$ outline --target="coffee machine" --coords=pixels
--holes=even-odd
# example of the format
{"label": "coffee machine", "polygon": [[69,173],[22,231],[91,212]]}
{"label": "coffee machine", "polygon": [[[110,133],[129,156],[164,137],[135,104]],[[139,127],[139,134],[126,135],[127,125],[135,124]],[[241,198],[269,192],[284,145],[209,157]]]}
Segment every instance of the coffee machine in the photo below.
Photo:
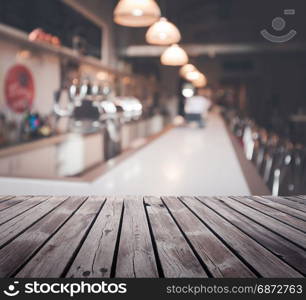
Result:
{"label": "coffee machine", "polygon": [[[55,93],[54,107],[54,111],[58,118],[69,117],[69,132],[84,134],[100,131],[104,133],[105,147],[104,151],[106,160],[118,155],[121,151],[121,127],[123,120],[123,112],[120,107],[121,106],[116,105],[117,99],[112,93],[112,88],[110,83],[106,81],[96,83],[86,79],[81,82],[75,78],[67,90],[63,89]],[[66,102],[62,95],[66,92],[68,95]]]}

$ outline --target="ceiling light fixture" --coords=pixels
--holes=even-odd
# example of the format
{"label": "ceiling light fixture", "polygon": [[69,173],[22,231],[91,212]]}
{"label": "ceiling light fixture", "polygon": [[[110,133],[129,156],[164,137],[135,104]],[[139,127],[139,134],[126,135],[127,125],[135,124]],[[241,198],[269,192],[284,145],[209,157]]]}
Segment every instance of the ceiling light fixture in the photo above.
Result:
{"label": "ceiling light fixture", "polygon": [[158,45],[167,45],[174,44],[178,43],[181,39],[181,35],[178,29],[174,24],[170,22],[165,18],[163,17],[149,28],[146,34],[146,40],[149,44]]}
{"label": "ceiling light fixture", "polygon": [[190,72],[196,71],[197,70],[195,66],[191,64],[185,64],[185,65],[181,67],[179,72],[182,77],[185,78],[186,78],[186,74]]}
{"label": "ceiling light fixture", "polygon": [[161,57],[161,62],[163,65],[172,66],[180,66],[184,65],[188,63],[188,56],[184,49],[182,49],[179,45],[175,44],[166,49],[163,53]]}
{"label": "ceiling light fixture", "polygon": [[193,85],[189,83],[186,83],[183,85],[182,94],[185,98],[189,98],[193,96],[194,96],[195,92],[195,89]]}
{"label": "ceiling light fixture", "polygon": [[207,84],[207,80],[204,74],[200,73],[199,78],[193,81],[192,82],[193,85],[197,88],[202,88],[206,86]]}
{"label": "ceiling light fixture", "polygon": [[190,81],[192,81],[190,82],[195,81],[199,79],[201,74],[198,70],[194,70],[194,71],[187,72],[185,76],[186,80]]}
{"label": "ceiling light fixture", "polygon": [[130,27],[146,27],[151,25],[159,19],[161,15],[160,9],[157,3],[153,0],[120,0],[116,7],[114,11],[114,22],[120,25]]}

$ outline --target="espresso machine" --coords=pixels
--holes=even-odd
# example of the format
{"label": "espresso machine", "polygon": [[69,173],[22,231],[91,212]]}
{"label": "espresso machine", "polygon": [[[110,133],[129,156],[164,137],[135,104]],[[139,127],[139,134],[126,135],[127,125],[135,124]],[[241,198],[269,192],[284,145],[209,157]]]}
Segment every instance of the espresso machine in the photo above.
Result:
{"label": "espresso machine", "polygon": [[122,109],[122,121],[123,123],[132,121],[136,121],[140,119],[142,115],[142,112],[143,108],[141,102],[137,98],[133,97],[118,97],[115,101],[116,106]]}
{"label": "espresso machine", "polygon": [[91,83],[90,80],[84,80],[80,83],[76,78],[66,91],[68,95],[66,102],[62,95],[65,90],[60,90],[55,94],[54,111],[58,118],[67,117],[69,118],[69,123],[68,127],[70,132],[85,134],[99,131],[104,132],[104,151],[105,159],[109,159],[117,155],[121,152],[121,128],[123,117],[122,118],[123,113],[116,103],[117,99],[112,94],[112,88],[110,83],[106,81],[95,83]]}

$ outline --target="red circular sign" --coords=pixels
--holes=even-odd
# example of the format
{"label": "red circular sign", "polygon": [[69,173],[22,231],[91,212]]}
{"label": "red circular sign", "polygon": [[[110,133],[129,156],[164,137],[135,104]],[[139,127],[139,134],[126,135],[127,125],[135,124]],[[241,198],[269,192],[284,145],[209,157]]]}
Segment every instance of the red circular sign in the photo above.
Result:
{"label": "red circular sign", "polygon": [[5,80],[5,96],[7,104],[14,112],[18,113],[22,113],[31,107],[34,100],[35,89],[34,86],[34,82],[32,74],[28,68],[22,65],[16,65],[9,69],[6,75]]}

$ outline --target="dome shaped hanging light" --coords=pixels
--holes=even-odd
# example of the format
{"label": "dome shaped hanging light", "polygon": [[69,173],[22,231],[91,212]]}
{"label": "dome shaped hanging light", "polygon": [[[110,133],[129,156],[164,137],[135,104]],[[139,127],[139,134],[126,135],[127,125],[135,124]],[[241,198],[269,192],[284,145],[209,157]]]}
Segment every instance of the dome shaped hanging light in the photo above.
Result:
{"label": "dome shaped hanging light", "polygon": [[197,70],[195,66],[191,64],[185,64],[185,65],[181,67],[179,72],[182,77],[185,78],[187,73],[192,72]]}
{"label": "dome shaped hanging light", "polygon": [[194,71],[190,71],[186,73],[185,78],[187,80],[192,82],[193,81],[199,80],[201,76],[201,73],[197,70],[192,70]]}
{"label": "dome shaped hanging light", "polygon": [[188,57],[184,49],[182,49],[179,45],[175,44],[166,49],[163,53],[161,57],[161,62],[163,65],[174,66],[181,66],[188,63]]}
{"label": "dome shaped hanging light", "polygon": [[114,21],[118,24],[123,26],[134,27],[146,27],[151,25],[155,22],[160,18],[161,14],[160,8],[154,0],[120,0],[116,7],[114,11]]}
{"label": "dome shaped hanging light", "polygon": [[200,74],[199,78],[193,81],[192,82],[193,85],[197,88],[202,88],[206,86],[207,84],[207,80],[204,74],[200,73]]}
{"label": "dome shaped hanging light", "polygon": [[174,24],[170,22],[165,18],[161,18],[161,19],[152,25],[148,30],[146,34],[146,40],[149,44],[158,45],[167,45],[174,44],[178,43],[181,39],[181,35],[178,29]]}

